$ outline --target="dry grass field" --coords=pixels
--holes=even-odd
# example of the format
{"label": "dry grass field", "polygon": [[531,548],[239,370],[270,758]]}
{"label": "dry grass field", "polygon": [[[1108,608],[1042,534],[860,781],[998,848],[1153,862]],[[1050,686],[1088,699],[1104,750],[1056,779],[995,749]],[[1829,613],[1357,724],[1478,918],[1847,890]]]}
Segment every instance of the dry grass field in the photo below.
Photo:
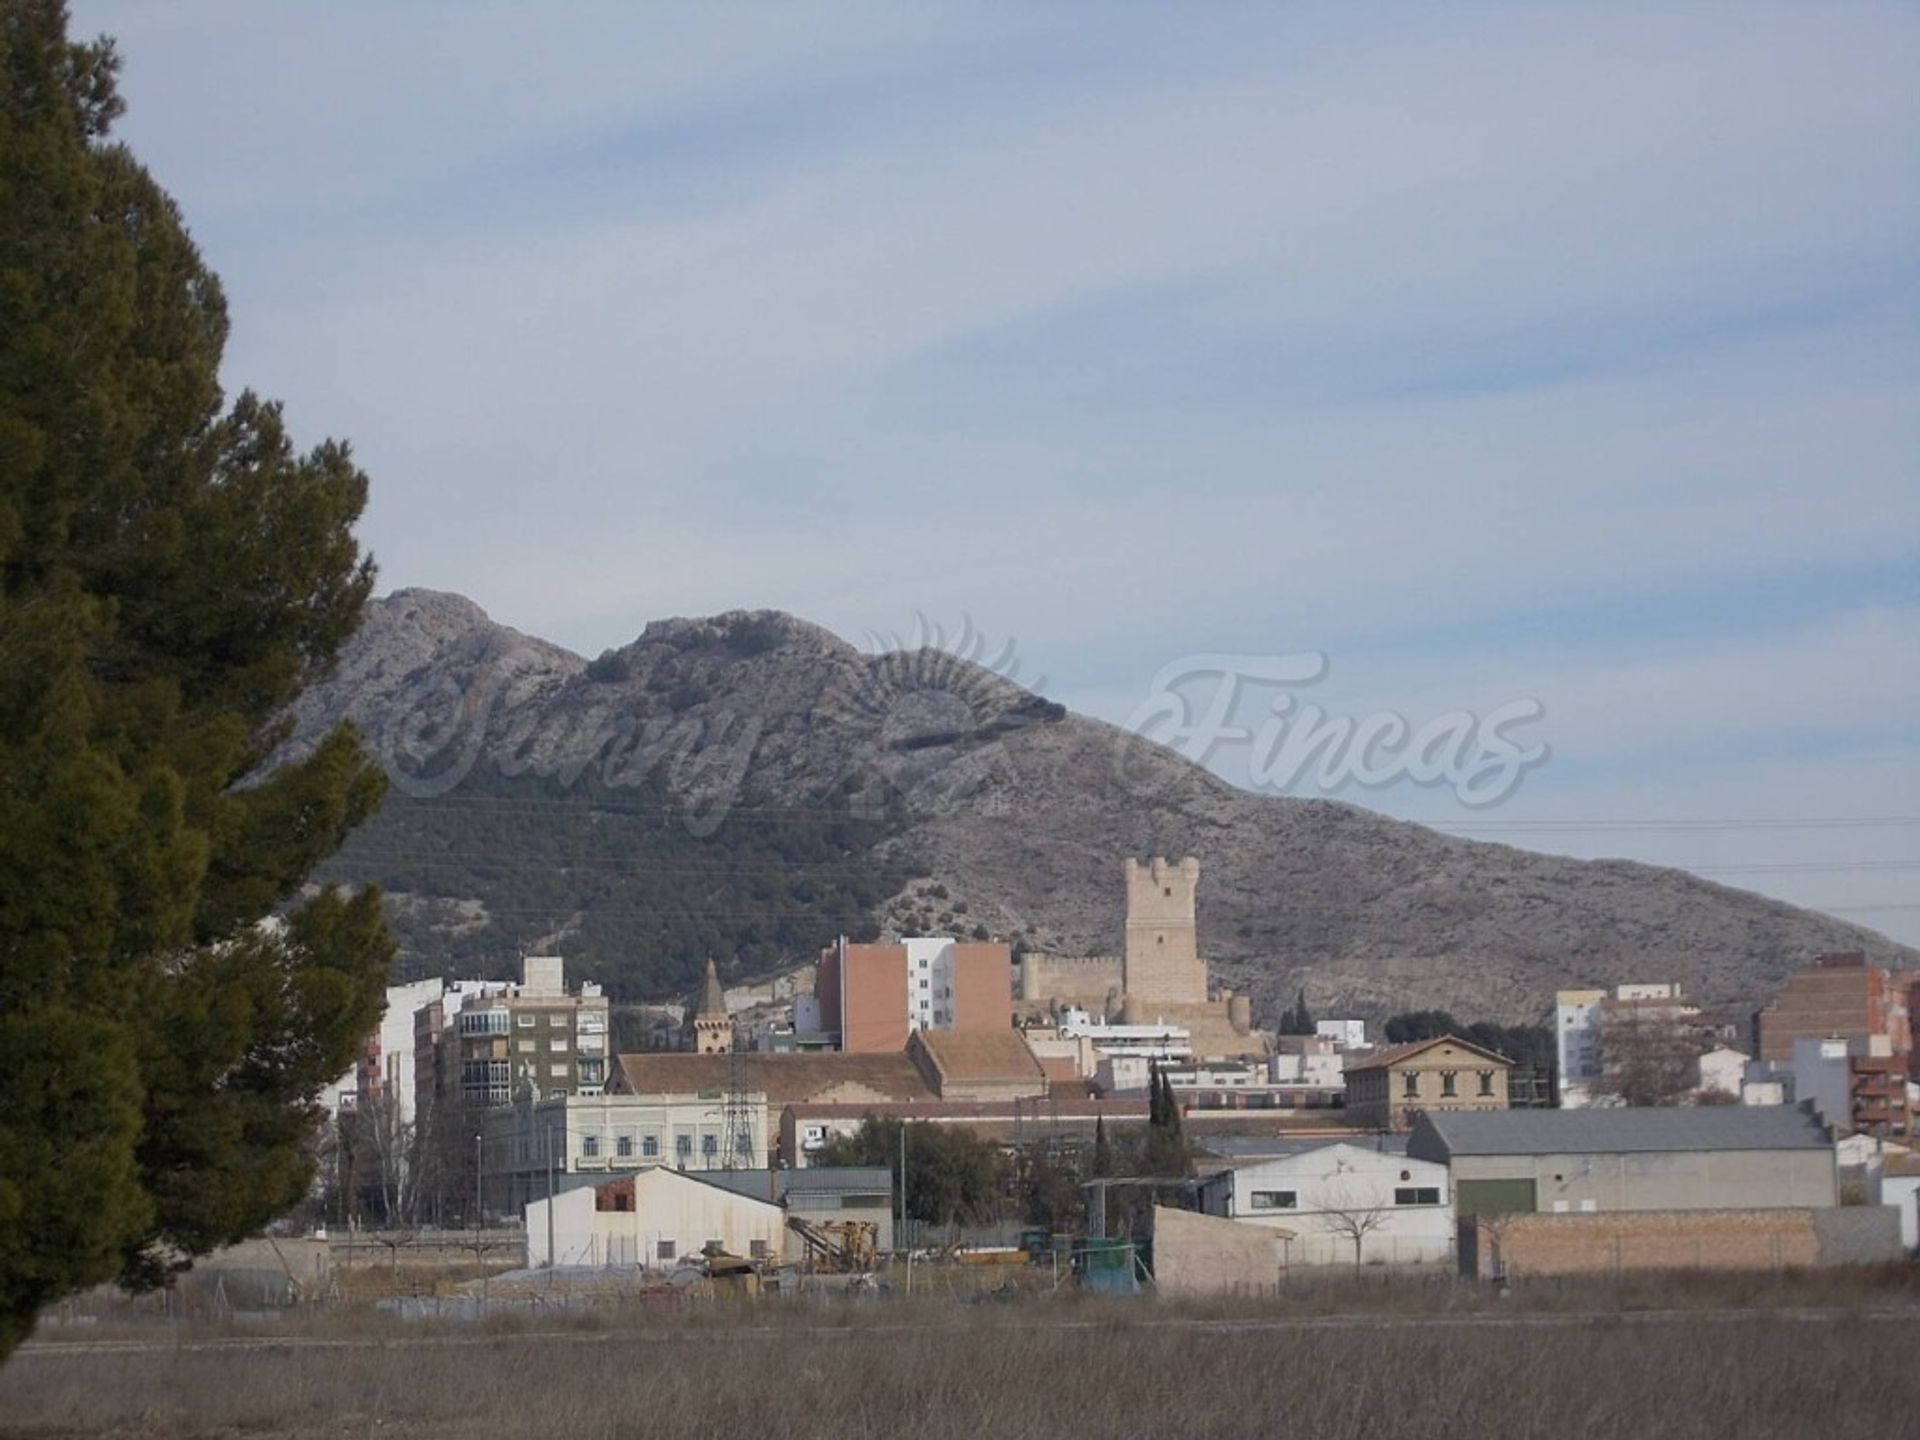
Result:
{"label": "dry grass field", "polygon": [[401,1325],[354,1313],[270,1328],[196,1326],[91,1335],[49,1332],[0,1371],[0,1437],[396,1437],[400,1440],[645,1437],[913,1437],[917,1440],[1078,1440],[1082,1437],[1169,1436],[1192,1440],[1302,1433],[1324,1440],[1452,1435],[1768,1440],[1920,1434],[1920,1315],[1905,1279],[1851,1280],[1812,1276],[1736,1287],[1682,1280],[1518,1293],[1504,1301],[1481,1288],[1384,1289],[1205,1305],[1052,1299],[974,1306],[938,1300],[724,1307],[679,1315],[611,1310],[558,1325],[516,1318],[475,1326]]}

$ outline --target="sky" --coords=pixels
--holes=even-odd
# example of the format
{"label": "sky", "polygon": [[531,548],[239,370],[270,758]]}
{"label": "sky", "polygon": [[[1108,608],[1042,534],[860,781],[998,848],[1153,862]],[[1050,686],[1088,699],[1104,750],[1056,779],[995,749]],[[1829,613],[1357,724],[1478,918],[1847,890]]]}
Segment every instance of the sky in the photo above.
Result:
{"label": "sky", "polygon": [[[1909,5],[644,5],[74,0],[74,32],[120,38],[128,140],[179,201],[234,313],[226,382],[282,399],[299,438],[347,437],[374,481],[363,532],[387,586],[460,591],[502,622],[594,655],[666,616],[778,607],[860,642],[966,626],[1053,700],[1176,740],[1236,783],[1322,795],[1527,848],[1668,862],[1920,941],[1920,96],[1920,11]],[[1259,740],[1341,723],[1326,773]],[[1207,738],[1200,717],[1230,683],[1244,740]]]}

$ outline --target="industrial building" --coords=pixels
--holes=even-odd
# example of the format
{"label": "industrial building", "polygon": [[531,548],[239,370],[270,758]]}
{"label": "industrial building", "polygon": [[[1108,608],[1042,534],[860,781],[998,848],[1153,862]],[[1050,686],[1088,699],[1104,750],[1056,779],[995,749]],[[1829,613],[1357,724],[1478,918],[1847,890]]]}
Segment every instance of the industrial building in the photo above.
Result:
{"label": "industrial building", "polygon": [[779,1259],[786,1255],[786,1210],[781,1206],[672,1169],[656,1166],[619,1178],[562,1191],[524,1206],[528,1259],[530,1266],[612,1266],[669,1269],[715,1245],[725,1253],[751,1259]]}
{"label": "industrial building", "polygon": [[1304,1149],[1290,1155],[1238,1164],[1200,1182],[1200,1211],[1216,1217],[1286,1230],[1283,1261],[1288,1265],[1447,1264],[1453,1257],[1454,1217],[1446,1165],[1357,1144],[1338,1142]]}
{"label": "industrial building", "polygon": [[1830,1207],[1839,1203],[1834,1145],[1828,1131],[1808,1112],[1796,1107],[1703,1106],[1697,1107],[1429,1112],[1418,1115],[1407,1143],[1407,1155],[1447,1166],[1452,1178],[1455,1210],[1461,1215]]}

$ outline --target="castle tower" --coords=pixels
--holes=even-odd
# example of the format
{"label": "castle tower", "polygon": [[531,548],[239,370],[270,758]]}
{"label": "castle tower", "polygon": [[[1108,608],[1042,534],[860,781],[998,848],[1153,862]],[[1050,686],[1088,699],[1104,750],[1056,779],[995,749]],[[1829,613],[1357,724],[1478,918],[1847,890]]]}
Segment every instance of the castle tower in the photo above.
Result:
{"label": "castle tower", "polygon": [[723,991],[718,978],[714,960],[708,958],[700,999],[693,1018],[695,1049],[700,1054],[730,1053],[734,1048],[734,1028],[726,1009]]}
{"label": "castle tower", "polygon": [[1127,908],[1124,977],[1125,993],[1129,1000],[1152,1004],[1204,1005],[1208,1000],[1206,968],[1197,951],[1195,896],[1200,863],[1191,856],[1176,863],[1157,857],[1144,864],[1129,856],[1125,862]]}

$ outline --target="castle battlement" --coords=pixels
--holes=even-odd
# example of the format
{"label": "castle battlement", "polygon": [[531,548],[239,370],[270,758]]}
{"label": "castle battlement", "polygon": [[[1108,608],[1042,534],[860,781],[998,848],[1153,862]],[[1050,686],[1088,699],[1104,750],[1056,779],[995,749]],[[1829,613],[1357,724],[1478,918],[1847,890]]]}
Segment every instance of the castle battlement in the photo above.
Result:
{"label": "castle battlement", "polygon": [[1175,863],[1158,856],[1145,863],[1129,856],[1124,864],[1127,892],[1126,946],[1124,962],[1124,992],[1141,1003],[1206,1004],[1208,999],[1207,970],[1197,951],[1196,892],[1200,869],[1198,860],[1189,856]]}

